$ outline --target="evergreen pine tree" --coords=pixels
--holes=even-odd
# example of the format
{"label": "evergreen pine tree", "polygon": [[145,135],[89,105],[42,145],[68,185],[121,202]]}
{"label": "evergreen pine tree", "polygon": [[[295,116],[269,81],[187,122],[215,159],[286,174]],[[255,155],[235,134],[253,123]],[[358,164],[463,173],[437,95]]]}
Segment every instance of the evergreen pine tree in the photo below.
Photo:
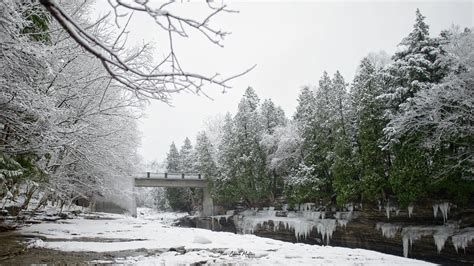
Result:
{"label": "evergreen pine tree", "polygon": [[357,199],[359,192],[359,177],[357,161],[354,155],[354,136],[353,124],[350,123],[351,119],[350,108],[351,110],[349,96],[346,90],[346,84],[344,79],[341,74],[337,71],[332,80],[331,102],[333,106],[332,115],[334,120],[331,126],[335,141],[333,149],[334,161],[331,168],[332,180],[332,187],[336,195],[336,201],[340,204],[348,203],[348,201]]}
{"label": "evergreen pine tree", "polygon": [[195,148],[196,160],[195,168],[202,176],[202,178],[206,179],[211,190],[213,192],[214,181],[216,180],[218,173],[216,162],[214,160],[213,152],[213,148],[211,143],[205,132],[199,132],[196,139],[196,144]]}
{"label": "evergreen pine tree", "polygon": [[382,92],[381,76],[369,58],[365,57],[361,62],[351,87],[351,97],[354,127],[355,127],[356,151],[355,157],[360,168],[359,170],[361,190],[363,198],[371,200],[380,199],[384,199],[384,191],[387,186],[388,153],[380,148],[380,140],[383,136],[383,129],[386,123],[383,117],[383,105],[377,98]]}
{"label": "evergreen pine tree", "polygon": [[[166,188],[166,197],[169,203],[170,207],[174,210],[187,211],[191,210],[190,206],[188,203],[188,199],[187,194],[185,188]],[[181,165],[182,167],[181,157],[178,151],[174,142],[170,146],[169,154],[167,154],[166,167],[168,173],[178,173],[182,171]]]}
{"label": "evergreen pine tree", "polygon": [[[280,107],[275,105],[271,99],[266,99],[263,103],[261,107],[260,115],[261,119],[261,123],[263,127],[263,139],[273,138],[272,137],[277,129],[283,127],[287,122],[283,109]],[[270,188],[271,186],[270,201],[274,202],[277,196],[281,195],[283,187],[283,181],[282,174],[288,174],[286,173],[278,173],[277,169],[273,167],[270,167],[271,163],[271,159],[278,148],[276,145],[265,147],[265,156],[267,160],[266,164],[266,168],[267,174],[271,181]]]}
{"label": "evergreen pine tree", "polygon": [[[447,66],[440,63],[440,59],[444,52],[439,39],[429,37],[429,27],[424,21],[425,17],[417,10],[415,23],[412,31],[400,44],[403,49],[395,54],[393,58],[394,61],[387,70],[388,92],[380,97],[386,101],[388,118],[393,121],[402,116],[412,108],[413,99],[418,92],[431,89],[435,84],[440,82],[447,72]],[[390,150],[394,159],[391,165],[389,181],[393,190],[402,206],[407,205],[423,195],[426,191],[430,170],[430,151],[421,147],[422,135],[417,132],[401,135],[396,132],[389,122],[384,131],[390,142]]]}

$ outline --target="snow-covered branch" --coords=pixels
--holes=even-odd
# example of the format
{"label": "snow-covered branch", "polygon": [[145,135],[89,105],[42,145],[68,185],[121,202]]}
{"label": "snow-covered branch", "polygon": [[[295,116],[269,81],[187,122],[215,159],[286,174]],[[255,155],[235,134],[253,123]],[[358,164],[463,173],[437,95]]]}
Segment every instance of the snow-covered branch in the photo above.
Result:
{"label": "snow-covered branch", "polygon": [[150,57],[150,47],[146,45],[134,51],[125,50],[126,34],[126,28],[133,14],[130,15],[125,25],[113,41],[108,41],[90,32],[80,24],[54,0],[40,0],[40,2],[56,20],[80,46],[100,60],[103,66],[112,79],[134,93],[140,98],[149,99],[155,99],[165,102],[169,102],[170,93],[175,93],[185,90],[200,94],[205,85],[216,85],[224,90],[230,88],[229,82],[251,71],[255,66],[237,74],[227,77],[223,77],[218,73],[211,76],[185,71],[179,61],[173,43],[174,34],[185,38],[189,36],[187,31],[191,29],[199,32],[216,45],[222,46],[223,38],[230,33],[213,28],[210,24],[211,19],[220,13],[227,12],[236,12],[223,5],[219,7],[214,7],[209,3],[210,14],[202,20],[196,20],[178,15],[168,10],[174,1],[167,2],[156,8],[150,5],[149,1],[137,1],[109,0],[110,5],[114,10],[116,26],[120,27],[118,19],[129,15],[121,10],[144,13],[150,16],[163,31],[167,32],[169,44],[169,53],[164,60],[158,63],[153,63]]}

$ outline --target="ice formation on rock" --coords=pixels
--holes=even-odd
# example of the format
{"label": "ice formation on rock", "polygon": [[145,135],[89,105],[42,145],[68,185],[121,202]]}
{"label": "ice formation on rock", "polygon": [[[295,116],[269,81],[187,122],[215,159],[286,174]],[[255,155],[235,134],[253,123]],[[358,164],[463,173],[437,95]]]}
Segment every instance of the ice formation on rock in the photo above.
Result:
{"label": "ice formation on rock", "polygon": [[352,212],[354,209],[354,207],[352,203],[348,203],[350,204],[346,204],[345,207],[349,212]]}
{"label": "ice formation on rock", "polygon": [[437,216],[438,210],[441,211],[443,218],[444,222],[446,222],[448,218],[448,214],[450,210],[450,206],[451,206],[449,202],[442,202],[444,203],[434,204],[433,205],[433,212],[435,219]]}
{"label": "ice formation on rock", "polygon": [[323,219],[325,220],[320,220],[320,221],[317,225],[317,229],[318,233],[320,233],[323,239],[326,243],[327,244],[329,244],[330,237],[331,239],[334,231],[335,231],[336,227],[336,220],[334,219]]}
{"label": "ice formation on rock", "polygon": [[470,242],[474,240],[474,227],[468,227],[459,231],[459,232],[452,236],[452,242],[454,247],[457,253],[459,248],[465,249],[469,244]]}
{"label": "ice formation on rock", "polygon": [[413,246],[414,241],[418,240],[422,237],[425,236],[432,235],[434,231],[432,227],[413,226],[409,226],[402,229],[402,235],[403,251],[404,257],[408,257],[408,255],[409,247]]}
{"label": "ice formation on rock", "polygon": [[407,208],[408,210],[408,215],[410,219],[413,213],[414,207],[411,203]]}
{"label": "ice formation on rock", "polygon": [[449,237],[449,234],[444,234],[440,233],[442,234],[434,234],[433,237],[435,244],[437,248],[438,253],[442,252],[441,251],[444,247],[446,241]]}
{"label": "ice formation on rock", "polygon": [[354,214],[353,211],[349,211],[347,212],[336,212],[334,215],[334,217],[337,221],[338,226],[345,229],[349,221],[353,219]]}
{"label": "ice formation on rock", "polygon": [[227,215],[215,215],[210,217],[213,219],[214,221],[214,219],[218,221],[223,218],[225,218],[226,221],[231,217],[234,215],[230,215],[226,214]]}
{"label": "ice formation on rock", "polygon": [[275,217],[277,211],[273,208],[275,207],[265,207],[260,211],[256,212],[256,216],[263,217]]}
{"label": "ice formation on rock", "polygon": [[437,216],[437,214],[439,206],[438,204],[433,204],[432,208],[433,206],[433,210],[434,218],[438,217]]}
{"label": "ice formation on rock", "polygon": [[320,219],[321,215],[321,212],[317,211],[303,211],[303,217],[304,217],[308,219],[314,219],[312,220]]}
{"label": "ice formation on rock", "polygon": [[239,213],[239,215],[244,216],[255,216],[257,212],[255,211],[257,210],[251,209],[247,209]]}
{"label": "ice formation on rock", "polygon": [[428,236],[432,235],[439,253],[444,246],[447,239],[453,234],[457,227],[457,224],[446,224],[448,225],[436,226],[409,226],[402,229],[401,236],[402,234],[403,248],[404,256],[407,257],[408,253],[409,247],[411,247],[414,242],[424,236]]}
{"label": "ice formation on rock", "polygon": [[390,212],[396,212],[397,217],[399,213],[399,209],[397,207],[393,206],[391,206],[387,203],[386,207],[385,205],[386,216],[389,220],[390,218]]}
{"label": "ice formation on rock", "polygon": [[345,229],[349,221],[350,220],[341,219],[337,219],[337,223],[339,227],[340,225],[340,227]]}
{"label": "ice formation on rock", "polygon": [[317,211],[313,203],[305,203],[296,206],[299,211],[286,211],[286,217],[276,216],[276,211],[274,207],[266,207],[259,211],[255,209],[243,211],[236,218],[235,223],[238,229],[243,233],[253,233],[259,228],[264,228],[276,230],[289,230],[293,231],[296,239],[299,240],[308,237],[311,233],[315,231],[320,234],[324,243],[328,244],[333,234],[337,227],[346,228],[347,224],[358,214],[353,211],[353,205],[346,205],[346,209],[351,211],[335,212],[334,219],[326,219],[326,212],[322,211]]}
{"label": "ice formation on rock", "polygon": [[380,230],[382,231],[382,235],[387,238],[394,238],[396,234],[401,228],[401,226],[397,224],[385,223],[381,222],[376,224],[376,230]]}
{"label": "ice formation on rock", "polygon": [[316,229],[326,243],[328,243],[332,235],[336,228],[336,219],[328,219],[313,221],[298,218],[278,217],[270,218],[272,219],[261,217],[245,217],[242,225],[244,233],[253,233],[259,226],[262,227],[269,224],[270,221],[272,221],[274,225],[273,229],[276,230],[283,228],[289,230],[293,230],[296,238],[298,240],[303,238],[307,238],[313,229]]}
{"label": "ice formation on rock", "polygon": [[443,216],[444,222],[446,222],[448,217],[448,213],[450,209],[450,204],[447,202],[443,202],[438,205],[441,212]]}
{"label": "ice formation on rock", "polygon": [[301,205],[300,203],[299,210],[302,211],[308,211],[312,210],[314,205],[316,204],[312,203],[302,203]]}
{"label": "ice formation on rock", "polygon": [[348,220],[352,220],[355,214],[353,213],[355,212],[337,212],[334,214],[334,218],[339,219]]}

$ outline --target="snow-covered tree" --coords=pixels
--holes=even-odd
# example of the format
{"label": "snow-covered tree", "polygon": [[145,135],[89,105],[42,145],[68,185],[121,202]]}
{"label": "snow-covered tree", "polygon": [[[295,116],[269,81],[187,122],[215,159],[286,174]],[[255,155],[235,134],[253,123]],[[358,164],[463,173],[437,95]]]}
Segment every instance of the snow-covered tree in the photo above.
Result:
{"label": "snow-covered tree", "polygon": [[[35,165],[48,178],[42,180],[42,184],[49,187],[42,203],[50,196],[59,197],[63,203],[80,197],[91,199],[93,195],[114,195],[113,191],[120,189],[131,196],[130,176],[136,162],[137,129],[135,123],[138,113],[132,110],[137,103],[116,84],[109,84],[110,79],[101,68],[98,61],[73,44],[63,29],[53,21],[50,21],[39,4],[34,1],[26,3],[9,1],[1,3],[2,17],[0,31],[2,42],[2,70],[0,81],[2,102],[0,120],[2,127],[2,141],[0,142],[2,153],[9,156],[28,158],[30,164]],[[89,6],[67,1],[63,7],[69,11],[75,10],[73,17],[80,25],[100,32],[102,22],[92,23],[86,19],[85,13]]]}
{"label": "snow-covered tree", "polygon": [[[170,207],[174,210],[186,211],[190,211],[191,207],[189,203],[189,196],[188,189],[184,188],[166,188],[166,197],[169,203]],[[183,169],[183,165],[181,160],[182,158],[181,154],[178,151],[174,142],[172,142],[166,160],[167,164],[166,168],[169,173],[180,173]],[[186,141],[180,150],[187,150],[185,147],[186,145]],[[188,142],[189,147],[191,142]]]}
{"label": "snow-covered tree", "polygon": [[[260,144],[265,152],[266,162],[266,166],[267,174],[271,179],[271,201],[273,201],[281,192],[283,188],[283,182],[282,175],[287,174],[287,169],[272,167],[271,159],[278,148],[275,142],[274,145],[264,145],[263,140],[271,138],[275,134],[278,129],[282,128],[286,125],[287,121],[283,109],[280,107],[275,105],[271,99],[265,99],[261,107],[260,114],[261,123],[263,127],[262,140]],[[268,141],[267,144],[271,144]]]}
{"label": "snow-covered tree", "polygon": [[442,64],[450,65],[450,73],[438,83],[429,88],[418,91],[411,100],[411,104],[403,113],[391,120],[386,131],[392,139],[402,140],[407,135],[415,135],[419,137],[419,142],[415,143],[417,148],[430,151],[429,169],[431,170],[429,183],[433,185],[433,193],[442,197],[455,198],[460,202],[465,202],[470,196],[468,191],[473,189],[473,181],[465,181],[473,178],[473,170],[474,161],[472,148],[474,128],[471,123],[474,119],[473,111],[473,73],[474,61],[473,44],[474,36],[471,30],[466,30],[462,33],[455,29],[442,33],[448,41],[443,47],[447,54],[438,59]]}
{"label": "snow-covered tree", "polygon": [[217,166],[214,160],[215,156],[213,155],[214,149],[212,146],[212,144],[204,131],[199,132],[196,138],[195,154],[196,154],[195,162],[196,162],[195,166],[197,171],[203,175],[203,178],[205,178],[211,182],[216,179],[217,175]]}
{"label": "snow-covered tree", "polygon": [[231,178],[232,172],[231,167],[233,166],[235,158],[234,153],[234,146],[235,142],[234,133],[234,121],[231,114],[227,113],[224,119],[222,130],[222,139],[218,148],[218,164],[221,172],[221,176],[223,180]]}
{"label": "snow-covered tree", "polygon": [[178,168],[180,172],[185,173],[194,173],[195,171],[195,164],[196,158],[192,144],[189,138],[186,137],[183,144],[180,149],[179,154],[180,159],[179,160],[179,166]]}
{"label": "snow-covered tree", "polygon": [[298,103],[295,114],[294,113],[293,120],[295,121],[302,136],[306,136],[306,134],[310,134],[312,131],[315,113],[315,97],[313,91],[308,87],[303,87],[297,99]]}
{"label": "snow-covered tree", "polygon": [[386,122],[383,116],[384,111],[382,102],[376,98],[383,93],[381,78],[380,69],[375,66],[371,58],[367,57],[361,61],[351,87],[351,97],[354,128],[355,128],[356,150],[357,159],[360,166],[360,179],[361,191],[365,199],[381,199],[384,195],[384,189],[387,185],[388,153],[381,150],[380,141],[383,136],[383,132]]}
{"label": "snow-covered tree", "polygon": [[233,119],[230,115],[226,116],[223,128],[223,139],[219,148],[219,161],[220,177],[216,180],[215,193],[221,197],[221,200],[236,202],[242,199],[248,206],[254,206],[264,199],[268,199],[270,190],[270,185],[271,181],[266,174],[266,165],[265,152],[260,145],[264,128],[261,122],[260,106],[259,99],[255,92],[252,88],[248,88],[242,98],[239,104],[237,113]]}
{"label": "snow-covered tree", "polygon": [[280,106],[276,106],[271,99],[266,99],[262,104],[260,114],[261,119],[261,123],[263,127],[264,133],[269,134],[273,134],[276,127],[285,125],[287,121],[286,120],[285,114],[283,110]]}
{"label": "snow-covered tree", "polygon": [[[425,17],[417,9],[415,22],[412,32],[400,42],[401,50],[394,55],[392,64],[387,67],[385,81],[387,85],[387,92],[378,97],[385,101],[387,118],[391,121],[399,119],[413,107],[413,99],[418,92],[430,90],[446,76],[450,65],[445,61],[441,60],[446,53],[439,38],[429,38],[429,26],[424,22]],[[425,194],[429,180],[431,159],[429,150],[423,148],[419,145],[422,140],[422,136],[416,132],[400,135],[395,132],[390,122],[384,130],[393,159],[391,164],[389,180],[392,188],[401,204],[406,205]],[[399,138],[393,138],[396,134]]]}
{"label": "snow-covered tree", "polygon": [[171,143],[169,151],[166,159],[166,168],[167,172],[174,173],[178,173],[180,170],[180,155],[178,151],[174,142]]}

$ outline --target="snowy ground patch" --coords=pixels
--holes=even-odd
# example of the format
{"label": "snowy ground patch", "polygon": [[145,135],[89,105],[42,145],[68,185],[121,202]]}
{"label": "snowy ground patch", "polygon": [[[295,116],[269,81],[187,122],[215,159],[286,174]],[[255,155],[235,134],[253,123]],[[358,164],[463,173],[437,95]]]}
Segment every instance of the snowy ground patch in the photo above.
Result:
{"label": "snowy ground patch", "polygon": [[[115,258],[113,262],[120,263],[155,264],[188,264],[197,263],[218,264],[230,263],[234,264],[285,265],[386,265],[402,264],[409,265],[428,265],[428,263],[361,249],[353,249],[325,246],[308,245],[299,243],[295,244],[251,235],[243,235],[192,228],[182,228],[170,226],[172,220],[183,215],[167,213],[160,214],[147,209],[140,209],[138,218],[115,214],[96,213],[88,215],[82,215],[76,219],[60,222],[36,224],[23,228],[20,233],[31,235],[36,235],[46,239],[41,243],[41,247],[65,251],[82,251],[105,252],[142,249],[151,250],[147,256]],[[158,250],[162,252],[152,252]]]}

